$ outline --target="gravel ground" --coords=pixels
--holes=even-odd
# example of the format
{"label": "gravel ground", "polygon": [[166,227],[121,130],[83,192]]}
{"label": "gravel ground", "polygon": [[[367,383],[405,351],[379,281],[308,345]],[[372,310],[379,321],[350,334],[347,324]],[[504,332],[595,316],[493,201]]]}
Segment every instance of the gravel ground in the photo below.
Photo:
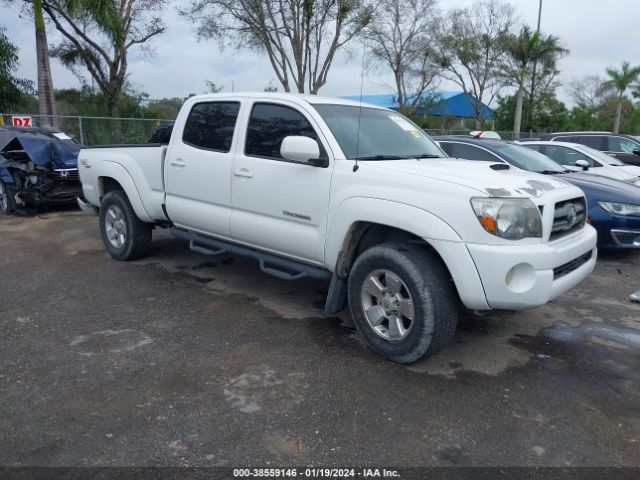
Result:
{"label": "gravel ground", "polygon": [[627,295],[640,288],[640,253],[602,254],[595,272],[582,285],[542,308],[519,313],[499,312],[480,317],[463,314],[452,346],[428,361],[409,366],[397,366],[374,355],[355,331],[347,313],[326,319],[321,311],[328,284],[316,281],[285,282],[262,274],[254,261],[231,257],[211,258],[190,252],[184,243],[156,230],[152,254],[141,262],[119,263],[107,256],[99,237],[96,218],[64,210],[30,218],[0,217],[0,327],[0,384],[3,390],[0,405],[0,466],[250,466],[291,465],[504,466],[640,466],[640,304],[629,303]]}

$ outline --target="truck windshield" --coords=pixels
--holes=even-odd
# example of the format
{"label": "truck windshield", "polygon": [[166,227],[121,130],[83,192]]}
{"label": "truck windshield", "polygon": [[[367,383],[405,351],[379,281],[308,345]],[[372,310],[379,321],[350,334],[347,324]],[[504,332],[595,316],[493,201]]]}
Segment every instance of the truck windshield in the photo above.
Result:
{"label": "truck windshield", "polygon": [[446,157],[445,153],[418,127],[400,114],[387,110],[373,108],[344,105],[322,104],[315,104],[314,107],[322,117],[338,142],[347,159],[378,160],[406,159],[411,158],[435,158]]}

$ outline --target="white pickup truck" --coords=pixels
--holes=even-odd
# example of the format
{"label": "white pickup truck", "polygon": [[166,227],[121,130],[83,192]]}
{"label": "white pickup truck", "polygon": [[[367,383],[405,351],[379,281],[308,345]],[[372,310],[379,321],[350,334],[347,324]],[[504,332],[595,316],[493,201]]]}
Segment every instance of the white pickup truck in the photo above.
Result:
{"label": "white pickup truck", "polygon": [[107,251],[117,260],[137,259],[148,251],[154,227],[166,227],[188,241],[192,250],[209,255],[232,253],[256,257],[263,272],[292,281],[306,276],[331,280],[325,310],[328,315],[342,311],[348,303],[354,323],[376,352],[396,362],[410,364],[443,348],[454,334],[460,304],[472,310],[508,309],[515,310],[539,306],[575,286],[593,270],[596,260],[596,233],[588,223],[584,192],[565,182],[489,162],[451,159],[413,122],[391,110],[334,98],[265,93],[196,95],[185,102],[177,118],[168,145],[120,146],[83,148],[78,157],[84,196],[79,202],[83,210],[99,214],[100,229]]}

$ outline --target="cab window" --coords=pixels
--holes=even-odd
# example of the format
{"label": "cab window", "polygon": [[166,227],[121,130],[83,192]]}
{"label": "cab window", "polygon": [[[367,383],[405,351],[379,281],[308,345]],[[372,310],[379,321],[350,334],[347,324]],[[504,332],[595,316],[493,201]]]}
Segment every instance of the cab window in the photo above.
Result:
{"label": "cab window", "polygon": [[192,108],[185,124],[182,140],[185,144],[198,148],[223,152],[229,152],[232,141],[237,118],[240,106],[240,102],[205,102],[195,104]]}
{"label": "cab window", "polygon": [[300,112],[287,106],[264,103],[255,103],[252,109],[248,124],[245,151],[245,155],[288,161],[283,159],[280,153],[281,143],[286,136],[304,136],[312,138],[318,142],[322,158],[326,158],[326,154],[312,125]]}

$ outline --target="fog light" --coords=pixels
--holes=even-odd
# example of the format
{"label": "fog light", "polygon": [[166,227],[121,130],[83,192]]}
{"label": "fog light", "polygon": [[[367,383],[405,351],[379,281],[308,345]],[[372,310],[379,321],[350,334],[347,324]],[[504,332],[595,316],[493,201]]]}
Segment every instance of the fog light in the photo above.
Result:
{"label": "fog light", "polygon": [[523,293],[529,290],[534,286],[536,279],[535,272],[533,266],[527,263],[522,263],[515,266],[509,270],[505,278],[505,283],[510,290],[516,293]]}

